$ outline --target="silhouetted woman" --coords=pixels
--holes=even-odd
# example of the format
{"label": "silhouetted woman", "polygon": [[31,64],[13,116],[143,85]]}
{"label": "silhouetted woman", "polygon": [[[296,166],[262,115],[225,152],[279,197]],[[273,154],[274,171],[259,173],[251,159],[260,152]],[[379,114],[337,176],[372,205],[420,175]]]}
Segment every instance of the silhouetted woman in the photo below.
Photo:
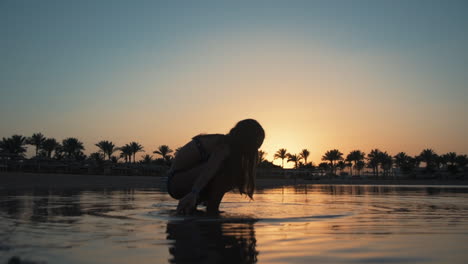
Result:
{"label": "silhouetted woman", "polygon": [[248,119],[239,122],[226,135],[218,134],[199,135],[195,137],[178,151],[168,175],[168,180],[167,184],[168,192],[173,198],[180,200],[176,211],[181,214],[189,214],[194,212],[198,203],[205,202],[207,207],[207,214],[218,214],[219,205],[225,193],[236,188],[242,194],[248,195],[252,200],[255,186],[255,173],[258,157],[258,150],[262,144],[265,136],[264,130],[256,120]]}

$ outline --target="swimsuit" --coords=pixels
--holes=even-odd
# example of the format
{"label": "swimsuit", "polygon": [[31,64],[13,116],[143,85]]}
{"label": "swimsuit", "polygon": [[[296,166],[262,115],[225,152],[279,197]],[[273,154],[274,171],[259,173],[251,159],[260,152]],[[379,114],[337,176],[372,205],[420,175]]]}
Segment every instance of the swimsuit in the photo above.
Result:
{"label": "swimsuit", "polygon": [[[209,154],[208,153],[201,143],[200,138],[195,136],[192,140],[195,144],[199,152],[201,158],[200,160],[200,164],[207,162],[209,158]],[[176,199],[170,190],[170,185],[172,180],[176,173],[182,172],[190,169],[192,168],[184,169],[174,170],[171,168],[167,173],[167,182],[166,182],[168,194],[175,199]]]}

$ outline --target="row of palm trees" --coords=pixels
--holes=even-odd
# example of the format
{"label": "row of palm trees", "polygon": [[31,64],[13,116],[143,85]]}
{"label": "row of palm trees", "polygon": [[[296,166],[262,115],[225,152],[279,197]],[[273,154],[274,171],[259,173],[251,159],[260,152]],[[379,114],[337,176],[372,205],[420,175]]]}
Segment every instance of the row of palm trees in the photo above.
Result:
{"label": "row of palm trees", "polygon": [[31,145],[35,146],[35,157],[43,157],[52,158],[52,153],[55,153],[55,158],[60,159],[64,157],[71,159],[78,159],[84,156],[83,152],[84,148],[82,142],[75,138],[67,138],[63,140],[61,144],[55,138],[46,138],[40,133],[36,133],[27,138],[21,135],[14,135],[8,138],[3,138],[0,142],[0,152],[8,154],[14,157],[24,157],[26,150],[27,152],[26,145]]}
{"label": "row of palm trees", "polygon": [[[389,173],[393,167],[399,168],[402,172],[410,172],[423,162],[427,171],[432,171],[443,168],[455,173],[461,168],[465,168],[468,163],[467,155],[457,155],[454,151],[439,156],[431,149],[424,149],[419,155],[412,157],[403,152],[391,156],[385,151],[374,149],[367,154],[359,150],[354,150],[345,156],[337,148],[326,151],[317,167],[336,174],[336,170],[342,170],[349,168],[351,176],[355,170],[360,174],[365,167],[372,169],[373,173],[378,176],[380,171],[385,175]],[[30,137],[16,135],[0,140],[0,152],[19,157],[24,157],[26,150],[26,145],[31,145],[35,147],[35,157],[61,160],[65,159],[70,160],[108,160],[116,162],[121,158],[127,163],[131,162],[136,163],[136,154],[145,151],[143,146],[137,142],[131,142],[118,148],[112,141],[102,140],[94,145],[98,148],[98,152],[91,153],[88,158],[84,153],[84,144],[76,138],[72,137],[66,138],[59,142],[53,138],[47,138],[41,133],[35,133]],[[281,148],[274,155],[274,160],[281,159],[281,167],[284,167],[284,161],[294,163],[294,168],[314,168],[313,162],[307,162],[310,152],[307,148],[296,154],[291,154],[285,148]],[[168,145],[160,145],[153,153],[162,157],[158,158],[168,165],[173,157],[174,152]],[[142,156],[141,163],[150,163],[156,160],[151,155],[147,154]],[[259,150],[259,163],[273,163],[266,160],[266,152]],[[117,151],[121,151],[119,156],[112,155]]]}
{"label": "row of palm trees", "polygon": [[303,149],[299,154],[294,154],[288,153],[286,149],[284,148],[280,148],[274,155],[274,159],[281,159],[282,161],[282,166],[284,169],[284,160],[287,159],[287,162],[294,162],[294,167],[297,168],[300,166],[301,160],[304,160],[304,164],[308,164],[307,162],[308,156],[309,158],[310,153],[307,149]]}
{"label": "row of palm trees", "polygon": [[[468,155],[457,155],[454,151],[441,155],[436,154],[432,149],[425,149],[418,155],[414,157],[409,156],[404,152],[400,152],[394,156],[389,155],[386,151],[381,151],[378,149],[373,149],[367,155],[362,151],[358,150],[354,150],[345,156],[337,149],[333,149],[325,152],[321,159],[323,162],[318,165],[318,168],[328,170],[333,174],[336,174],[336,169],[343,170],[348,167],[352,176],[353,170],[357,170],[358,174],[366,167],[372,169],[374,175],[379,176],[379,169],[382,169],[384,175],[388,175],[393,167],[398,168],[404,173],[408,173],[420,166],[421,162],[425,163],[425,167],[426,171],[433,171],[444,168],[455,174],[459,169],[463,170],[468,164]],[[311,151],[304,149],[299,154],[292,154],[282,147],[274,155],[274,159],[281,159],[282,163],[281,167],[284,167],[284,160],[294,163],[294,168],[314,168],[313,164],[306,161]],[[259,155],[259,161],[265,160],[266,153],[260,150]]]}
{"label": "row of palm trees", "polygon": [[[35,147],[35,158],[42,158],[62,160],[64,159],[81,161],[86,159],[97,160],[108,160],[116,162],[122,157],[126,162],[136,162],[136,157],[137,153],[144,152],[143,146],[137,142],[131,142],[118,148],[112,141],[102,140],[94,145],[98,148],[98,152],[91,153],[88,158],[83,151],[85,150],[83,142],[73,137],[63,139],[61,143],[53,138],[47,138],[41,133],[35,133],[30,137],[25,137],[21,135],[14,135],[8,138],[3,138],[0,141],[0,153],[8,154],[13,157],[24,157],[27,150],[25,145],[31,145]],[[169,162],[172,158],[173,150],[166,145],[161,145],[153,153],[161,156],[164,161]],[[142,161],[147,163],[153,161],[153,156],[149,155],[142,156]],[[120,156],[114,156],[113,154],[120,150]]]}

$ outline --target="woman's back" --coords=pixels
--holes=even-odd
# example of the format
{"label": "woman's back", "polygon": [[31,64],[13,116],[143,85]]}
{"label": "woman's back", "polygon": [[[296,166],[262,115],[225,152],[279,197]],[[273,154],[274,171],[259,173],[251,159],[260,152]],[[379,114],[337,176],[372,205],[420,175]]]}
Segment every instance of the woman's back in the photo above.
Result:
{"label": "woman's back", "polygon": [[182,147],[178,151],[172,164],[172,170],[177,171],[181,171],[186,170],[205,162],[210,155],[217,148],[221,146],[219,145],[225,144],[225,135],[221,134],[209,134],[207,135],[199,135],[195,137],[188,143]]}

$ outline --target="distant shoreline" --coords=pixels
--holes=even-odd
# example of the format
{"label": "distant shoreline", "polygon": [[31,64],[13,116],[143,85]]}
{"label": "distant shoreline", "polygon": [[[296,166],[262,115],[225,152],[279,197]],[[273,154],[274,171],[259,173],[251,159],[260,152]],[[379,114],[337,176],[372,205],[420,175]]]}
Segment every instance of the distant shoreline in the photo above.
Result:
{"label": "distant shoreline", "polygon": [[[158,188],[164,188],[165,180],[163,177],[144,176],[114,176],[92,175],[63,174],[25,173],[0,172],[0,190],[31,189],[135,189]],[[383,179],[379,180],[367,179],[321,179],[317,180],[291,179],[266,179],[262,178],[257,180],[257,188],[272,188],[284,186],[289,186],[297,184],[320,185],[432,185],[445,185],[468,186],[468,180],[436,180],[424,179],[420,180],[400,179]]]}

